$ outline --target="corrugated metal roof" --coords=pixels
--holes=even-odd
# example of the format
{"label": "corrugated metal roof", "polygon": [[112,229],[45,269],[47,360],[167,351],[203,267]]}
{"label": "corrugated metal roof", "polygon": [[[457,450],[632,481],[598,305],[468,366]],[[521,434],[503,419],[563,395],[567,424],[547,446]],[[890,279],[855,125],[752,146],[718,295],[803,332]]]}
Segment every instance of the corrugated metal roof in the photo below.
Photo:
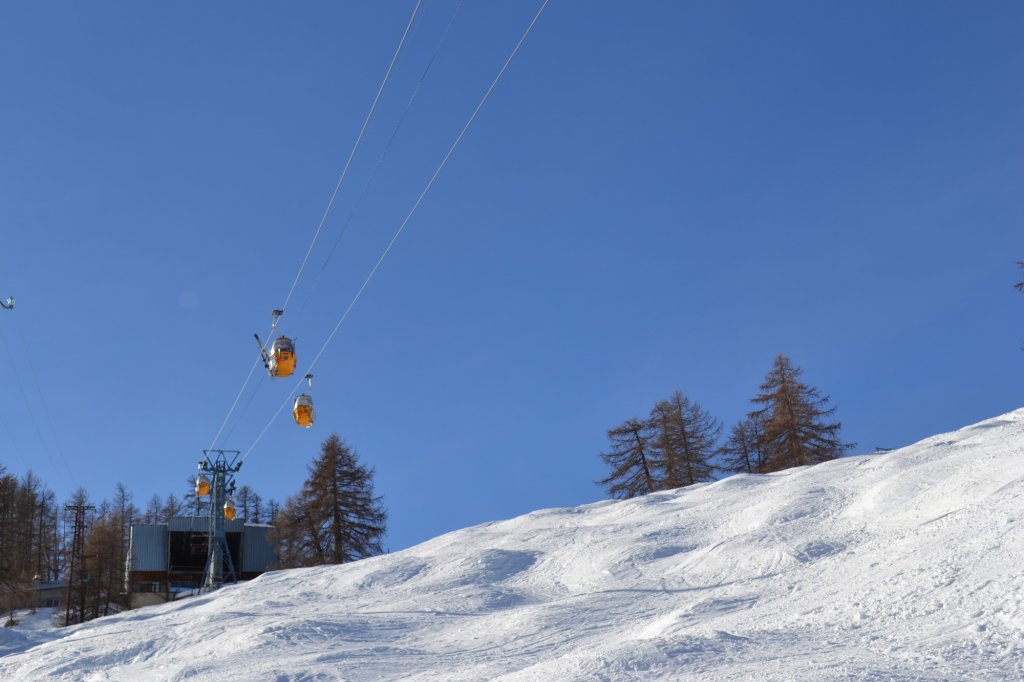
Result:
{"label": "corrugated metal roof", "polygon": [[274,546],[270,538],[271,526],[259,524],[247,525],[244,528],[242,542],[242,572],[262,572],[268,570],[277,560]]}
{"label": "corrugated metal roof", "polygon": [[[179,532],[185,531],[206,533],[209,529],[209,516],[188,516],[186,517],[175,517],[170,520],[167,526],[170,531]],[[245,522],[239,519],[229,521],[225,519],[224,524],[224,528],[225,532],[236,532],[241,533]]]}
{"label": "corrugated metal roof", "polygon": [[131,529],[130,549],[131,571],[165,571],[167,567],[167,551],[168,545],[167,526],[163,524],[153,525],[133,525]]}

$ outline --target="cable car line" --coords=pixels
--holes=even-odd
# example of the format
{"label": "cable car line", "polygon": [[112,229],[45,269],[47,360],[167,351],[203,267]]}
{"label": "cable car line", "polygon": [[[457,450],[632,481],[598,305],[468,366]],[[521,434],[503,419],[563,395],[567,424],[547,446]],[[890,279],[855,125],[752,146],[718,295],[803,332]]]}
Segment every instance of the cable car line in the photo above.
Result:
{"label": "cable car line", "polygon": [[[286,309],[321,232],[326,222],[342,184],[347,174],[352,161],[360,145],[364,134],[376,108],[384,88],[388,82],[395,64],[422,4],[422,0],[418,0],[380,85],[334,190],[287,295],[281,313]],[[259,364],[266,361],[262,342],[261,351],[242,384],[209,449],[213,450]],[[271,332],[273,334],[278,316],[275,317]]]}
{"label": "cable car line", "polygon": [[379,102],[384,91],[384,87],[391,78],[391,72],[394,68],[394,64],[398,59],[398,55],[401,51],[402,45],[406,44],[406,39],[409,35],[410,28],[412,29],[423,0],[417,0],[416,5],[413,9],[413,15],[409,17],[409,23],[406,27],[406,32],[403,33],[389,65],[379,88],[377,88],[377,94],[374,98],[374,102],[370,107],[366,120],[362,123],[362,127],[355,138],[355,142],[352,146],[352,150],[348,155],[348,159],[335,187],[331,200],[327,204],[327,208],[324,212],[324,216],[313,234],[313,238],[309,245],[298,271],[295,276],[295,280],[292,284],[292,288],[288,291],[288,295],[285,299],[285,304],[280,308],[283,310],[287,309],[289,303],[302,275],[302,271],[305,267],[313,248],[316,244],[316,240],[321,232],[334,205],[334,201],[338,196],[338,191],[341,187],[342,182],[344,182],[350,166],[364,134],[365,134]]}
{"label": "cable car line", "polygon": [[208,450],[213,450],[223,431],[231,417],[253,374],[262,361],[262,353],[255,361],[250,369],[248,374],[236,396],[229,410],[215,436]]}
{"label": "cable car line", "polygon": [[[525,31],[447,152],[370,272],[307,369],[305,374],[310,374],[322,355],[384,261],[452,155],[461,142],[470,127],[537,22],[550,0],[543,0],[542,4]],[[301,385],[301,379],[241,458],[240,463],[245,461]]]}
{"label": "cable car line", "polygon": [[6,433],[11,444],[13,450],[21,463],[25,466],[26,470],[30,470],[32,467],[20,449],[8,424],[3,417],[2,411],[0,411],[0,425]]}
{"label": "cable car line", "polygon": [[230,441],[231,437],[237,428],[239,422],[243,420],[254,400],[264,382],[262,377],[254,389],[250,394],[249,398],[242,410],[238,418],[225,436],[225,441]]}
{"label": "cable car line", "polygon": [[49,427],[58,456],[65,470],[74,478],[73,473],[63,450],[57,437],[57,431],[54,426],[45,396],[42,390],[35,364],[30,349],[30,345],[26,339],[26,335],[21,328],[24,323],[19,321],[13,325],[16,334],[21,342],[28,364],[31,376],[43,408],[43,414]]}
{"label": "cable car line", "polygon": [[[51,436],[61,456],[64,470],[57,469],[62,477],[65,470],[70,475],[70,470],[60,448],[45,399],[39,385],[38,379],[28,351],[28,347],[23,334],[19,334],[36,383],[36,388],[42,402],[51,431]],[[17,374],[5,337],[0,336],[7,354],[8,361],[11,366],[21,390],[22,396],[29,411],[44,449],[46,449],[47,445],[33,413],[19,375]],[[27,470],[31,470],[31,465],[20,449],[7,422],[0,412],[0,423],[7,434],[15,453]],[[15,307],[15,298],[9,295],[6,301],[0,300],[0,308],[13,311]],[[53,466],[54,462],[51,454],[46,452]],[[11,326],[17,327],[16,323]]]}
{"label": "cable car line", "polygon": [[42,450],[46,455],[51,466],[64,480],[65,485],[71,488],[69,484],[70,480],[64,476],[71,473],[66,462],[61,462],[65,468],[60,467],[44,437],[21,378],[16,366],[4,333],[0,330],[0,342],[3,346],[10,367],[20,391],[31,421],[42,446]]}
{"label": "cable car line", "polygon": [[336,238],[302,303],[296,316],[296,320],[301,316],[312,294],[316,289],[321,278],[348,228],[361,207],[370,187],[371,186],[401,127],[408,115],[416,98],[448,36],[453,25],[465,1],[460,0],[451,17],[421,75],[417,84],[407,101],[403,111],[393,129],[368,178],[362,187],[346,220]]}
{"label": "cable car line", "polygon": [[[10,441],[12,448],[20,461],[27,469],[31,469],[31,466],[25,458],[15,440],[12,432],[2,414],[0,410],[0,423],[7,434]],[[6,301],[0,301],[0,307],[9,310],[13,310],[15,303],[13,296],[9,296]]]}

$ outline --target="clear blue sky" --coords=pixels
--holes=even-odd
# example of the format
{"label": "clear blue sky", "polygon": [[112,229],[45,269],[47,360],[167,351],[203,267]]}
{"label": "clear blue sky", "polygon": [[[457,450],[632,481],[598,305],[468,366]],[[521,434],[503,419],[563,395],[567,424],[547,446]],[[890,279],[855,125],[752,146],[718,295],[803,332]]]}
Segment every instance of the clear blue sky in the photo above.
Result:
{"label": "clear blue sky", "polygon": [[[1024,252],[1024,42],[1024,6],[1016,2],[553,2],[315,370],[316,427],[305,432],[283,412],[248,458],[238,478],[269,499],[296,493],[323,438],[336,431],[373,467],[390,516],[387,546],[394,550],[470,524],[599,499],[605,431],[680,389],[730,425],[743,415],[777,352],[785,352],[833,402],[857,453],[898,446],[1024,405],[1024,297],[1012,290]],[[5,366],[0,373],[0,461],[19,476],[30,467],[64,500],[80,484],[98,502],[124,481],[142,507],[154,492],[182,494],[255,359],[253,332],[267,333],[271,309],[282,305],[415,3],[406,2],[216,3],[97,2],[5,3],[0,13],[0,297],[16,296],[17,311],[0,311]],[[325,340],[539,6],[539,2],[466,2],[364,199],[363,187],[458,2],[429,0],[423,7],[281,326],[296,341],[302,371]],[[218,446],[247,451],[295,383],[262,379],[251,384]],[[324,261],[351,215],[352,220],[325,268]]]}

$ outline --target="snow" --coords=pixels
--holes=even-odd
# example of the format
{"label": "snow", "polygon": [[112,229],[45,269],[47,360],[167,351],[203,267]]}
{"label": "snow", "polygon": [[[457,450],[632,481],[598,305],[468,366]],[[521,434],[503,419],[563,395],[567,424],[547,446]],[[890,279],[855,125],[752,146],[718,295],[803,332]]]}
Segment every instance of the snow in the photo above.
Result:
{"label": "snow", "polygon": [[576,508],[550,509],[450,533],[405,551],[345,565],[269,573],[252,582],[168,604],[116,615],[64,630],[5,628],[0,642],[0,680],[136,681],[141,680],[504,680],[1024,680],[1024,574],[1018,569],[1024,552],[1024,409],[888,453],[853,457],[764,476],[746,475],[627,501],[605,501]]}

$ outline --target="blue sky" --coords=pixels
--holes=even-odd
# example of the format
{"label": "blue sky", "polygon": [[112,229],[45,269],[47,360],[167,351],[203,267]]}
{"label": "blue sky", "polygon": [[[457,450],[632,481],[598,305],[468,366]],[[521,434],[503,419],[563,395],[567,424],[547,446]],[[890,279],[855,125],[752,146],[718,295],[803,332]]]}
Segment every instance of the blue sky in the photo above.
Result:
{"label": "blue sky", "polygon": [[[1022,406],[1024,297],[1012,290],[1024,252],[1024,93],[1020,3],[625,3],[552,1],[474,124],[313,372],[318,424],[305,432],[283,412],[249,455],[238,479],[269,499],[296,493],[323,438],[336,431],[373,467],[390,516],[387,546],[394,550],[473,523],[598,500],[606,431],[680,389],[729,425],[744,415],[776,352],[785,352],[833,402],[857,453],[892,447]],[[209,447],[255,358],[254,332],[267,333],[271,309],[282,305],[415,3],[7,3],[0,11],[0,296],[15,295],[17,311],[1,311],[0,462],[17,475],[31,467],[62,500],[80,484],[98,501],[124,481],[142,507],[154,492],[182,494],[203,448]],[[371,184],[367,181],[458,2],[429,0],[418,17],[280,327],[296,341],[302,370],[326,339],[540,5],[526,2],[466,2]],[[251,384],[217,446],[247,451],[295,384],[263,378]]]}

